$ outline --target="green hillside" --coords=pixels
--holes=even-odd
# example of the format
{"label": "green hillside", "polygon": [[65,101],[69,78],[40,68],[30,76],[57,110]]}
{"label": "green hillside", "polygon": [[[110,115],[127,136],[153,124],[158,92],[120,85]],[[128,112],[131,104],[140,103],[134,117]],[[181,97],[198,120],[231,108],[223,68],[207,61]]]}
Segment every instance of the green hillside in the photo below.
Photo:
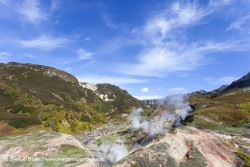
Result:
{"label": "green hillside", "polygon": [[[126,91],[126,96],[120,97],[121,93],[117,94],[119,100],[112,103],[106,102],[101,99],[93,92],[80,86],[77,79],[72,75],[68,73],[51,67],[29,64],[23,64],[13,62],[6,64],[0,64],[0,120],[7,123],[15,128],[25,128],[31,125],[41,125],[45,127],[51,127],[53,130],[62,132],[73,133],[78,131],[91,129],[92,125],[97,125],[106,122],[116,114],[120,114],[125,112],[124,105],[127,110],[132,107],[136,107],[137,103],[127,103],[125,102],[135,100]],[[111,86],[109,91],[119,92],[123,92],[119,87]],[[115,113],[109,111],[119,111]]]}
{"label": "green hillside", "polygon": [[189,101],[194,110],[187,118],[185,122],[186,124],[216,130],[242,134],[243,135],[248,135],[250,138],[250,134],[245,132],[249,131],[250,125],[250,87],[245,87],[243,88],[238,88],[230,89],[226,91],[221,95],[216,97],[212,97],[212,99],[210,95],[201,95],[197,94],[190,97]]}

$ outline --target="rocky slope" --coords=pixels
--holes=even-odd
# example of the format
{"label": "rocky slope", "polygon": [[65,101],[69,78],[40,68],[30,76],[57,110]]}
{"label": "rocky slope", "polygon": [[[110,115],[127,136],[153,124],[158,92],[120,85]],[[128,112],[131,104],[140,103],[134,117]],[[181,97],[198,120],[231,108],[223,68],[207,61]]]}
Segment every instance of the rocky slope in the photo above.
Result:
{"label": "rocky slope", "polygon": [[250,86],[250,71],[249,73],[245,75],[241,78],[237,80],[232,82],[225,90],[228,90],[234,88],[240,88]]}
{"label": "rocky slope", "polygon": [[92,90],[95,94],[105,101],[106,101],[113,106],[114,110],[113,112],[116,113],[126,113],[124,112],[130,113],[130,112],[131,106],[135,106],[145,108],[145,104],[139,100],[131,96],[126,90],[122,90],[122,89],[114,85],[108,84],[100,84],[94,85],[88,84],[84,83],[86,84],[82,84],[82,86],[87,88],[88,89]]}

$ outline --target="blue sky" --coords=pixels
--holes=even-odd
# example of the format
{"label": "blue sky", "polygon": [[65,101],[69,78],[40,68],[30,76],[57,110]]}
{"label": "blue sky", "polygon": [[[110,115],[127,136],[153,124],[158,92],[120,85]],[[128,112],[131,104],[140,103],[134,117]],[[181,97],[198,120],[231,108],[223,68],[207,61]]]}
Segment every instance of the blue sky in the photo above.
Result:
{"label": "blue sky", "polygon": [[58,0],[0,0],[0,62],[6,63],[12,61],[38,64],[55,67],[75,75],[80,82],[99,83],[110,83],[125,89],[132,95],[140,99],[158,98],[175,93],[184,93],[202,89],[211,90],[219,87],[224,84],[228,84],[249,72],[250,56],[250,0],[244,0],[164,0],[102,0],[72,0],[68,1]]}

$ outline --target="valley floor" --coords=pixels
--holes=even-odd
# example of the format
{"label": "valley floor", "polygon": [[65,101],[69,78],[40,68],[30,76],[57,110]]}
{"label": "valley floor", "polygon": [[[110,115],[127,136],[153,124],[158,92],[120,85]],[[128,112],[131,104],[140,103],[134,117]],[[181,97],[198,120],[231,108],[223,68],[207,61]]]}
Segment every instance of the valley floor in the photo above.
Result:
{"label": "valley floor", "polygon": [[[181,167],[188,166],[229,167],[244,166],[248,165],[242,161],[245,155],[250,154],[250,139],[237,135],[230,135],[204,129],[199,129],[195,127],[185,126],[179,127],[169,132],[155,136],[145,144],[140,146],[140,142],[149,137],[142,133],[137,136],[135,136],[133,131],[129,130],[129,123],[120,124],[114,123],[102,127],[92,131],[82,133],[74,136],[55,132],[39,128],[31,128],[24,133],[0,137],[0,166],[79,166],[93,167],[98,166],[115,166],[119,167],[142,166],[179,166]],[[125,145],[128,149],[129,155],[118,162],[112,164],[109,160],[107,154],[101,151],[99,146],[102,142],[113,141],[119,139],[123,140]]]}

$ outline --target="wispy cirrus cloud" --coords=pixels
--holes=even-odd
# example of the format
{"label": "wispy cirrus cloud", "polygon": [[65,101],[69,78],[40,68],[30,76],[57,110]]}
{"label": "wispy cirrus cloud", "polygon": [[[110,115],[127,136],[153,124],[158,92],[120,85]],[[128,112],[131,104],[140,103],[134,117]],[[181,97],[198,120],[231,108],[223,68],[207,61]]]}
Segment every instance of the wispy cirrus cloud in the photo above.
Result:
{"label": "wispy cirrus cloud", "polygon": [[8,59],[12,54],[8,52],[0,52],[0,62],[7,63],[8,61]]}
{"label": "wispy cirrus cloud", "polygon": [[80,82],[85,82],[94,84],[103,83],[108,83],[116,85],[123,85],[136,83],[140,83],[144,82],[144,80],[132,78],[125,77],[109,76],[102,76],[90,74],[86,74],[88,75],[82,76],[77,77]]}
{"label": "wispy cirrus cloud", "polygon": [[93,54],[93,53],[90,52],[85,50],[82,48],[80,48],[77,52],[79,61],[80,60],[91,59]]}
{"label": "wispy cirrus cloud", "polygon": [[210,6],[217,6],[215,7],[219,6],[228,5],[233,1],[231,0],[218,0],[220,1],[216,0],[210,0],[209,3]]}
{"label": "wispy cirrus cloud", "polygon": [[5,52],[0,52],[0,56],[1,58],[5,58],[12,55],[11,53]]}
{"label": "wispy cirrus cloud", "polygon": [[88,37],[83,40],[87,41],[92,40],[90,39],[92,38]]}
{"label": "wispy cirrus cloud", "polygon": [[238,79],[238,77],[231,76],[228,76],[219,78],[208,77],[204,79],[204,80],[209,83],[212,84],[223,85],[227,85],[233,82],[233,81]]}
{"label": "wispy cirrus cloud", "polygon": [[112,17],[106,14],[105,14],[103,15],[102,16],[103,20],[104,20],[106,25],[111,28],[116,29],[118,28],[118,24],[117,26],[116,24]]}
{"label": "wispy cirrus cloud", "polygon": [[227,31],[232,30],[239,30],[241,31],[246,29],[246,27],[249,34],[250,32],[249,28],[250,26],[250,22],[249,24],[250,20],[250,14],[242,17],[241,17],[232,23],[231,23],[227,29]]}
{"label": "wispy cirrus cloud", "polygon": [[24,57],[34,58],[36,57],[32,54],[23,54]]}
{"label": "wispy cirrus cloud", "polygon": [[213,13],[218,6],[227,5],[231,2],[229,0],[225,0],[217,5],[212,1],[206,6],[199,6],[195,0],[193,1],[178,1],[174,3],[168,8],[150,18],[142,28],[138,28],[133,31],[134,35],[141,40],[143,47],[142,51],[138,54],[137,61],[121,66],[121,72],[132,75],[144,76],[165,77],[168,73],[193,70],[197,69],[203,65],[210,63],[212,60],[205,56],[210,53],[233,50],[242,50],[246,48],[245,44],[241,45],[240,41],[232,41],[231,39],[227,41],[214,41],[210,39],[204,40],[192,38],[195,36],[189,37],[186,29],[206,23],[205,18]]}
{"label": "wispy cirrus cloud", "polygon": [[170,8],[171,9],[167,9],[153,17],[148,20],[146,24],[142,29],[138,29],[134,31],[135,33],[140,35],[143,38],[147,40],[145,44],[152,44],[161,45],[165,42],[163,41],[169,40],[176,37],[176,36],[171,35],[181,28],[185,28],[192,25],[196,23],[201,19],[210,13],[210,12],[211,11],[206,8],[199,7],[196,3],[196,1],[191,2],[187,0],[187,3],[183,3],[177,2],[173,4]]}
{"label": "wispy cirrus cloud", "polygon": [[204,55],[212,52],[236,49],[234,44],[228,43],[216,43],[208,42],[203,44],[199,44],[193,43],[192,45],[184,44],[178,46],[174,44],[169,43],[165,46],[156,46],[144,49],[140,54],[138,58],[138,63],[132,63],[121,66],[121,72],[132,75],[146,76],[165,77],[168,73],[178,71],[187,71],[196,69],[201,66],[210,62],[209,58],[204,59]]}
{"label": "wispy cirrus cloud", "polygon": [[51,50],[57,48],[59,48],[64,46],[70,41],[66,38],[60,37],[56,37],[43,35],[35,39],[29,40],[18,40],[17,43],[21,44],[21,46],[28,48],[34,48],[42,50]]}
{"label": "wispy cirrus cloud", "polygon": [[51,11],[53,11],[58,8],[59,4],[59,1],[57,0],[52,0],[51,3],[51,9],[50,7]]}
{"label": "wispy cirrus cloud", "polygon": [[0,0],[0,4],[1,3],[6,6],[8,6],[10,2],[8,1],[10,0]]}
{"label": "wispy cirrus cloud", "polygon": [[37,26],[38,25],[43,21],[47,20],[49,17],[48,11],[45,10],[40,3],[40,1],[38,0],[29,0],[17,1],[13,1],[1,0],[0,3],[1,3],[10,9],[11,13],[12,11],[16,12],[16,13],[18,17],[21,21],[30,23]]}
{"label": "wispy cirrus cloud", "polygon": [[174,88],[169,88],[168,90],[169,94],[183,94],[188,92],[189,91],[185,88],[180,87],[176,87]]}

